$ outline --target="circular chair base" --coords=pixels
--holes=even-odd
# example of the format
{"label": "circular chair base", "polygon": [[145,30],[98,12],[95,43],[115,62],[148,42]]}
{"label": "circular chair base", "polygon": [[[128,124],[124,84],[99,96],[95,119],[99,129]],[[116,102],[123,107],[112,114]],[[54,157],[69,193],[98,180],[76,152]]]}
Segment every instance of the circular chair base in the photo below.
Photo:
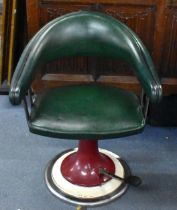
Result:
{"label": "circular chair base", "polygon": [[[59,154],[50,161],[46,169],[45,174],[45,178],[47,186],[52,193],[59,198],[65,201],[75,205],[88,206],[95,206],[105,204],[121,196],[126,190],[128,186],[125,182],[115,179],[114,178],[106,182],[101,185],[92,187],[86,187],[73,184],[66,180],[62,175],[60,168],[63,160],[69,155],[77,151],[77,147],[76,149],[68,150],[60,154]],[[117,155],[109,151],[103,149],[99,149],[99,153],[100,152],[108,156],[114,162],[115,166],[115,175],[124,178],[130,175],[130,171],[126,163]]]}

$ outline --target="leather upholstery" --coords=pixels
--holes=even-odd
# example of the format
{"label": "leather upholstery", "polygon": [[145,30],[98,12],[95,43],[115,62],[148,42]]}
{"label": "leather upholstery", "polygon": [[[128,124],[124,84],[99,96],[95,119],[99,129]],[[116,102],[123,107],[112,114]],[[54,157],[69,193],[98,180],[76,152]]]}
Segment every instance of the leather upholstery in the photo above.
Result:
{"label": "leather upholstery", "polygon": [[[104,56],[124,60],[132,66],[146,93],[152,102],[158,102],[162,95],[162,88],[150,57],[145,47],[136,35],[125,25],[111,17],[100,13],[79,11],[60,17],[52,21],[41,29],[33,38],[29,43],[22,54],[13,76],[9,96],[11,103],[15,105],[19,104],[24,97],[32,82],[40,66],[53,60],[68,56],[80,55],[84,56]],[[75,139],[89,139],[101,139],[117,137],[128,135],[139,132],[144,128],[145,122],[141,107],[137,98],[134,94],[124,90],[112,87],[93,84],[91,85],[80,85],[56,88],[45,91],[40,95],[37,95],[36,99],[28,120],[28,124],[31,132],[39,134],[53,137]]]}
{"label": "leather upholstery", "polygon": [[152,61],[146,49],[138,37],[125,25],[113,18],[104,14],[81,11],[79,12],[71,13],[67,15],[60,17],[52,21],[40,30],[29,43],[23,53],[17,66],[13,77],[9,96],[12,104],[19,104],[30,86],[40,66],[48,62],[65,56],[82,55],[103,56],[112,57],[112,58],[124,60],[132,66],[146,93],[152,102],[158,102],[162,95],[162,89]]}
{"label": "leather upholstery", "polygon": [[123,136],[124,135],[128,135],[139,132],[144,128],[145,122],[144,118],[138,98],[134,94],[124,90],[113,87],[98,85],[79,85],[55,88],[44,92],[39,96],[37,98],[33,107],[29,123],[29,127],[31,132],[43,135],[61,138],[74,139],[103,139]]}

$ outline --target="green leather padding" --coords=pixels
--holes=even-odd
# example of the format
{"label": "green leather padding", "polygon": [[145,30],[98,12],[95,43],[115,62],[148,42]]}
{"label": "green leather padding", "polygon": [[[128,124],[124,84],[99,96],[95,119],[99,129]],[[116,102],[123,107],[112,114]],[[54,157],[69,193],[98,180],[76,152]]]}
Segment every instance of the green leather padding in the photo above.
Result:
{"label": "green leather padding", "polygon": [[31,113],[31,116],[29,122],[29,127],[31,132],[42,135],[60,138],[75,139],[103,139],[124,136],[139,132],[144,128],[145,123],[141,108],[137,97],[133,93],[114,87],[99,85],[78,85],[62,87],[48,90],[44,92],[39,96],[37,97]]}
{"label": "green leather padding", "polygon": [[25,49],[19,61],[12,79],[11,86],[9,94],[10,100],[12,104],[19,104],[25,95],[33,80],[39,68],[43,65],[51,61],[68,56],[75,56],[79,55],[84,56],[95,56],[108,57],[123,60],[131,66],[133,67],[134,71],[142,85],[146,93],[152,102],[157,102],[161,99],[162,93],[162,88],[159,80],[154,68],[154,66],[148,52],[143,44],[134,32],[122,23],[108,15],[94,12],[79,11],[79,12],[71,13],[67,15],[60,17],[52,21],[45,26],[34,36]]}

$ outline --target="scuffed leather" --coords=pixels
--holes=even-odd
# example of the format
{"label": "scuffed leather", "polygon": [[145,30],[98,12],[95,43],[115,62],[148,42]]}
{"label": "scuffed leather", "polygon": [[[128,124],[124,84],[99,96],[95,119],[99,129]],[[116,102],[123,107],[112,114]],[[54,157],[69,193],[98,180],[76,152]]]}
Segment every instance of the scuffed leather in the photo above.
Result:
{"label": "scuffed leather", "polygon": [[126,136],[142,131],[145,125],[145,121],[139,101],[135,94],[128,91],[105,85],[95,85],[89,84],[87,85],[75,85],[55,88],[45,91],[40,95],[39,94],[33,106],[28,124],[31,132],[41,135],[59,138],[76,139],[107,139],[115,137]]}
{"label": "scuffed leather", "polygon": [[25,49],[19,61],[12,79],[9,97],[12,104],[19,104],[25,95],[33,80],[39,67],[53,60],[68,56],[80,55],[84,56],[104,56],[124,60],[131,65],[146,93],[152,102],[159,102],[162,96],[162,88],[158,77],[155,71],[153,63],[148,52],[143,44],[137,36],[126,25],[107,15],[99,13],[93,12],[80,11],[80,12],[71,13],[67,15],[60,17],[52,21],[45,26],[34,36]]}

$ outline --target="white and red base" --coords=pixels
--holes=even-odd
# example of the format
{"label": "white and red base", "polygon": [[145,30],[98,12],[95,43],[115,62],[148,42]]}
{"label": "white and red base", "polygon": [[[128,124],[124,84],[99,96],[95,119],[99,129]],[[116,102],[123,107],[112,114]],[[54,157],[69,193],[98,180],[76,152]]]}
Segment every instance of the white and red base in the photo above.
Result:
{"label": "white and red base", "polygon": [[[79,149],[75,147],[75,149],[64,152],[58,155],[49,163],[45,173],[45,178],[47,185],[49,189],[54,195],[63,200],[75,205],[90,206],[95,206],[107,203],[121,196],[126,190],[128,186],[125,182],[112,178],[98,185],[94,186],[84,186],[70,182],[67,178],[63,176],[63,173],[61,169],[63,161],[68,157],[73,155],[77,153]],[[99,154],[106,156],[114,163],[115,168],[115,172],[114,174],[120,177],[124,178],[130,175],[130,171],[127,165],[118,155],[104,149],[98,149]],[[81,172],[84,177],[83,169]],[[72,171],[72,167],[68,170]],[[77,160],[76,165],[78,164],[79,160],[78,162]]]}

